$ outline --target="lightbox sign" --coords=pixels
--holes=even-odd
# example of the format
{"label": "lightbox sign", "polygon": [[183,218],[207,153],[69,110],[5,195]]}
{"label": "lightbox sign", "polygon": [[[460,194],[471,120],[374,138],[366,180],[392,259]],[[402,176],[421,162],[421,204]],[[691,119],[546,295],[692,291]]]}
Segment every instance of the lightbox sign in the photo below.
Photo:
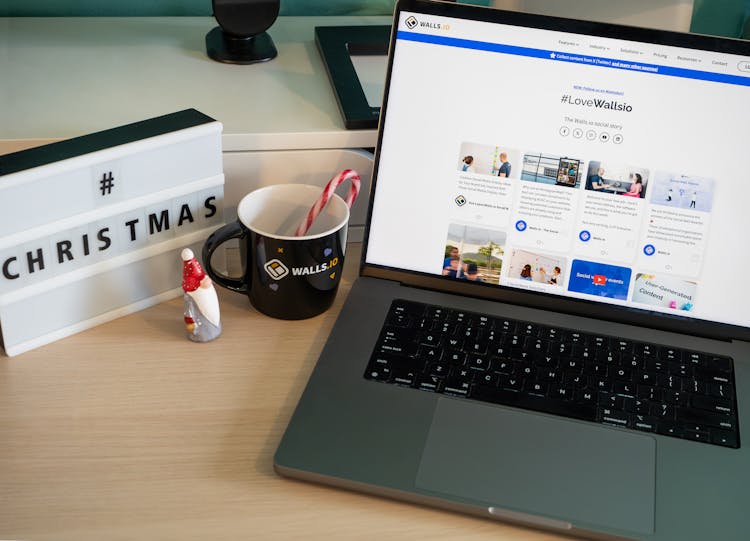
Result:
{"label": "lightbox sign", "polygon": [[14,355],[180,294],[181,264],[180,249],[191,246],[199,253],[203,241],[223,220],[224,180],[221,151],[221,124],[196,110],[192,109],[0,157],[0,326],[5,353]]}

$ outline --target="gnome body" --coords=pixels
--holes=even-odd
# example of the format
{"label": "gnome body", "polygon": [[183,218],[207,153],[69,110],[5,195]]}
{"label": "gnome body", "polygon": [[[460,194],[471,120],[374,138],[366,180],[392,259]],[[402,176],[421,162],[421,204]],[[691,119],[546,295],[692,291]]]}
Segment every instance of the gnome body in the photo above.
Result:
{"label": "gnome body", "polygon": [[184,249],[181,254],[183,262],[183,277],[182,286],[184,293],[184,320],[189,340],[199,342],[207,342],[218,338],[221,333],[220,313],[217,294],[212,282],[206,274],[190,249]]}

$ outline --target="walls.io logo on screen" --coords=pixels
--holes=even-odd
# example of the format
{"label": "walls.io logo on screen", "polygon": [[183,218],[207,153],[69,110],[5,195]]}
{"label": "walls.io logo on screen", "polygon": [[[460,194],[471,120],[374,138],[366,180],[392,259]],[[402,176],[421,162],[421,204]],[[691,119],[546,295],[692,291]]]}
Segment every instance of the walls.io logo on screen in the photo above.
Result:
{"label": "walls.io logo on screen", "polygon": [[416,27],[418,23],[418,22],[414,16],[410,16],[406,19],[405,24],[408,29],[412,29]]}

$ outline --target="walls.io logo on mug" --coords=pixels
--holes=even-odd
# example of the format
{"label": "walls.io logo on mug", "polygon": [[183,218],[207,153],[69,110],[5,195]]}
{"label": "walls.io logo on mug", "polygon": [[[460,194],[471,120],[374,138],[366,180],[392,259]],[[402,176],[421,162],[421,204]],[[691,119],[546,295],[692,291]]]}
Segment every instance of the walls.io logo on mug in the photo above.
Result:
{"label": "walls.io logo on mug", "polygon": [[275,280],[279,280],[283,278],[289,274],[289,270],[282,262],[277,259],[274,259],[267,262],[264,266],[264,268],[270,277]]}

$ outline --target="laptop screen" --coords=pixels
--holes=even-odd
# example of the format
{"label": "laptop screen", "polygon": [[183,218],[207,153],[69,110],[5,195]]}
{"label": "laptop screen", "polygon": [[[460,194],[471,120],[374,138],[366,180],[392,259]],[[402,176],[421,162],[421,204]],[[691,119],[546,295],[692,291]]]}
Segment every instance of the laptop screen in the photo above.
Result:
{"label": "laptop screen", "polygon": [[[746,235],[750,230],[750,170],[747,165],[750,121],[750,56],[674,46],[675,37],[657,42],[665,33],[505,13],[479,8],[455,13],[481,13],[483,21],[404,11],[399,12],[389,83],[384,106],[365,263],[477,284],[477,288],[510,288],[746,327],[750,326],[750,252]],[[723,41],[692,37],[699,43],[727,43]]]}

